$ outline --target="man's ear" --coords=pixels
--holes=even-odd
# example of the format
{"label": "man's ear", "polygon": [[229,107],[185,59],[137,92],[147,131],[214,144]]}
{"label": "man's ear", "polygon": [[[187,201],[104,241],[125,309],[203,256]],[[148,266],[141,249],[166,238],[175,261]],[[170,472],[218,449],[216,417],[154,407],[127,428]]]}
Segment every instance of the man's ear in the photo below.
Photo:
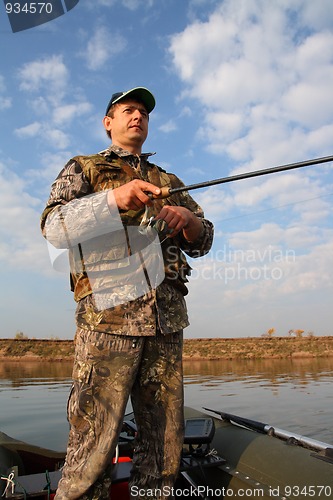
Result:
{"label": "man's ear", "polygon": [[111,132],[112,126],[112,118],[108,116],[105,116],[103,119],[103,123],[104,127],[106,130]]}

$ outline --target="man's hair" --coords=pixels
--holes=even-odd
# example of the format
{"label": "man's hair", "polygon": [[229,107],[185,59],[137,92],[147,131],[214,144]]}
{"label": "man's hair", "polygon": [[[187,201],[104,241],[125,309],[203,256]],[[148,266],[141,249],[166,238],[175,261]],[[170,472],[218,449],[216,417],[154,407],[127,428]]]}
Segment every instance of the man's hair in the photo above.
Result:
{"label": "man's hair", "polygon": [[[106,116],[111,117],[109,118],[114,118],[114,114],[115,110],[118,105],[126,102],[126,100],[132,100],[145,106],[143,102],[139,99],[130,97],[127,99],[125,98],[122,100],[113,104],[110,108]],[[109,130],[106,130],[106,133],[110,140],[111,138],[112,140],[111,134]],[[148,114],[148,118],[149,120],[149,116]]]}
{"label": "man's hair", "polygon": [[[117,103],[116,103],[112,105],[109,110],[106,116],[107,116],[111,118],[115,117],[114,116],[115,106],[116,108]],[[111,138],[112,140],[111,133],[109,130],[106,130],[106,133],[110,140]]]}

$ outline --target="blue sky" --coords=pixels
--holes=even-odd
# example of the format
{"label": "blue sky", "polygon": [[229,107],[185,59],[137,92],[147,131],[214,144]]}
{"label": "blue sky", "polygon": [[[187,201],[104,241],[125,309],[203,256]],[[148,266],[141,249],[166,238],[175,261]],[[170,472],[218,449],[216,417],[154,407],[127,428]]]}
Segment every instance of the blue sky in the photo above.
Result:
{"label": "blue sky", "polygon": [[[265,0],[81,0],[68,14],[39,27],[13,34],[3,6],[0,6],[0,36],[2,51],[0,66],[0,103],[1,125],[0,156],[0,185],[1,337],[12,337],[20,330],[30,337],[73,338],[75,304],[68,288],[68,276],[52,269],[45,241],[40,235],[39,218],[47,199],[52,181],[71,156],[98,152],[109,144],[101,122],[111,93],[145,85],[155,94],[157,105],[150,119],[150,134],[145,146],[145,151],[156,151],[155,162],[179,175],[188,184],[244,172],[333,154],[333,3],[329,0],[276,0],[272,3]],[[274,327],[277,335],[287,335],[292,328],[321,335],[332,334],[333,250],[332,207],[333,183],[332,163],[322,165],[192,192],[216,227],[215,245],[209,256],[191,263],[193,270],[188,299],[191,323],[186,332],[186,337],[216,337],[259,336]]]}

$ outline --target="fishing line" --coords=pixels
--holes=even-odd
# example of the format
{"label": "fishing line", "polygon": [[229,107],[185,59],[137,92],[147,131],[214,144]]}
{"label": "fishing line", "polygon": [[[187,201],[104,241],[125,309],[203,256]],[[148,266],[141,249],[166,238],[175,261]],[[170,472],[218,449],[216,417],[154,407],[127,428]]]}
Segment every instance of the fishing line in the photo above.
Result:
{"label": "fishing line", "polygon": [[332,196],[333,194],[333,193],[328,193],[328,194],[302,200],[297,201],[282,205],[265,209],[236,216],[224,219],[219,219],[218,222],[228,221],[241,218],[243,217],[247,217],[261,213],[264,213],[270,211],[277,210],[302,203],[304,203],[318,199]]}

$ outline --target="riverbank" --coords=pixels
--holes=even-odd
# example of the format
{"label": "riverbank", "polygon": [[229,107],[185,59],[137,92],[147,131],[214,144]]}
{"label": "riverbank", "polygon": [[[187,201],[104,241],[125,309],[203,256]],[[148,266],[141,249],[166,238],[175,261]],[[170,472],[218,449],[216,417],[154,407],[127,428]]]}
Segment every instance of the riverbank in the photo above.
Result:
{"label": "riverbank", "polygon": [[[304,338],[284,337],[260,337],[231,339],[227,338],[195,339],[184,339],[184,360],[217,359],[272,359],[316,357],[326,357],[333,356],[333,336],[318,337],[313,336]],[[45,361],[72,361],[74,353],[73,340],[26,339],[0,339],[0,359],[10,361],[28,360]]]}

